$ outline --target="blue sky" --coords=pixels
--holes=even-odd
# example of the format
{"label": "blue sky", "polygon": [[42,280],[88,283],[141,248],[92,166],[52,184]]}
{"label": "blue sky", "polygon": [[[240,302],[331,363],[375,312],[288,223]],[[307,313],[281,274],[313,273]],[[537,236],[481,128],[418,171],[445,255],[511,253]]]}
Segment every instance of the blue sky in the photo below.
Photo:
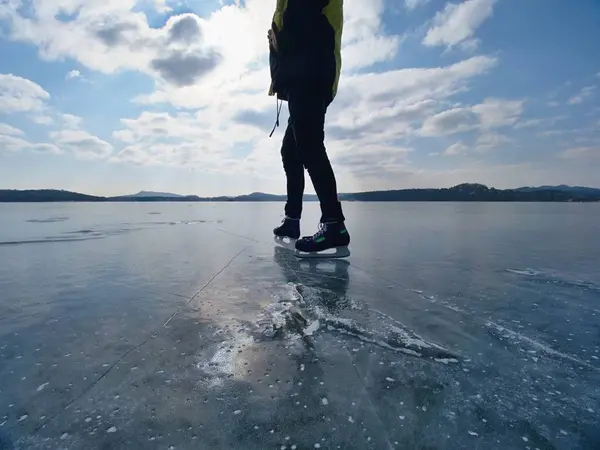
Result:
{"label": "blue sky", "polygon": [[[0,188],[56,188],[108,195],[153,190],[210,195],[226,195],[258,191],[284,193],[285,182],[279,152],[284,126],[268,137],[275,118],[275,101],[266,95],[269,83],[266,35],[275,0],[220,1],[118,0],[7,0],[0,5]],[[474,0],[447,2],[442,0],[346,0],[342,75],[338,95],[327,115],[326,142],[341,192],[414,187],[445,187],[464,182],[478,182],[501,188],[560,183],[600,186],[600,3],[594,0],[567,2],[560,0]]]}

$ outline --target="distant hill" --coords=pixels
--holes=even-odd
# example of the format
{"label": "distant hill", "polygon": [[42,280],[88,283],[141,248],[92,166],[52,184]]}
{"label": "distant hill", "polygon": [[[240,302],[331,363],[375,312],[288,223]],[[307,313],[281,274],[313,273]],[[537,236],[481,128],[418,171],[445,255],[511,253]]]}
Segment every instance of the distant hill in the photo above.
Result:
{"label": "distant hill", "polygon": [[359,201],[453,201],[457,202],[468,201],[488,202],[492,201],[509,202],[555,202],[578,201],[600,201],[600,194],[582,194],[578,192],[569,192],[550,189],[546,190],[524,191],[508,189],[502,190],[492,188],[479,184],[465,183],[450,188],[434,189],[412,189],[366,192],[340,195],[342,200]]}
{"label": "distant hill", "polygon": [[[493,202],[600,202],[600,189],[580,187],[556,186],[527,187],[502,190],[488,187],[481,184],[465,183],[450,188],[432,189],[412,189],[342,193],[338,196],[343,201],[385,202],[432,201],[441,201],[462,202],[466,201]],[[250,194],[237,196],[201,197],[194,195],[186,196],[156,192],[143,191],[139,194],[113,197],[100,197],[59,190],[0,190],[0,202],[51,202],[74,201],[117,202],[263,202],[267,201],[276,202],[286,200],[286,196],[255,192]],[[318,201],[317,197],[313,195],[304,195],[304,201]]]}
{"label": "distant hill", "polygon": [[156,195],[144,195],[142,196],[132,195],[109,197],[104,198],[104,201],[113,202],[146,202],[161,201],[180,202],[189,201],[193,202],[198,201],[205,201],[207,200],[194,195],[184,196],[173,194],[170,196],[161,196],[161,193],[156,193]]}
{"label": "distant hill", "polygon": [[285,196],[280,195],[268,194],[259,192],[255,192],[250,194],[234,197],[235,201],[285,201]]}
{"label": "distant hill", "polygon": [[134,194],[124,197],[133,197],[137,198],[144,197],[152,197],[157,198],[155,197],[166,198],[180,198],[185,196],[177,194],[171,193],[160,192],[146,191],[141,191],[136,194]]}
{"label": "distant hill", "polygon": [[0,202],[68,202],[72,201],[83,202],[92,202],[105,201],[104,197],[91,196],[84,194],[62,190],[56,190],[46,189],[44,190],[0,190]]}
{"label": "distant hill", "polygon": [[552,190],[590,195],[600,195],[600,189],[596,188],[584,187],[578,186],[558,185],[554,186],[544,185],[546,186],[532,187],[521,187],[514,190],[525,192],[531,192]]}

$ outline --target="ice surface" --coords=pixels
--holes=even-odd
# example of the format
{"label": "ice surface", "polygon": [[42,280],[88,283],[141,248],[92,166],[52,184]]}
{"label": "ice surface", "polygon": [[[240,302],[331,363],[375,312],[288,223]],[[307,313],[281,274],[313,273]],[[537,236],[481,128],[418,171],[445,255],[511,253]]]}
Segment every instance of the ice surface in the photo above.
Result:
{"label": "ice surface", "polygon": [[[594,205],[547,206],[539,213],[536,205],[347,204],[352,256],[345,260],[302,260],[272,241],[271,229],[279,223],[281,204],[108,204],[0,205],[4,223],[0,234],[0,318],[0,449],[201,448],[216,449],[445,449],[577,449],[600,448],[600,372],[597,324],[600,290],[597,230],[600,214]],[[303,233],[318,222],[316,204],[306,206]]]}

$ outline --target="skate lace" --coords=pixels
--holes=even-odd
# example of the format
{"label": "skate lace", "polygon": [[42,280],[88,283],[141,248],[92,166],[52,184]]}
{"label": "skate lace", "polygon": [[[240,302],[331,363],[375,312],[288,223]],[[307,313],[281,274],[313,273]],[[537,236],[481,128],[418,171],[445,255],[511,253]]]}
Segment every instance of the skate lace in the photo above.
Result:
{"label": "skate lace", "polygon": [[327,230],[327,224],[325,223],[319,223],[318,226],[318,230],[316,233],[313,237],[315,239],[320,237],[325,234],[325,233]]}

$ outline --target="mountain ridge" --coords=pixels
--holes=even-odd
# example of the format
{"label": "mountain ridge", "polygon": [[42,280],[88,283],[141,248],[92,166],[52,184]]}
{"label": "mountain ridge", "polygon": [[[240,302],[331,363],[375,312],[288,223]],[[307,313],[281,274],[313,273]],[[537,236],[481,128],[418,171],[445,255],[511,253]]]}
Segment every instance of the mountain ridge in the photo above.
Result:
{"label": "mountain ridge", "polygon": [[[371,202],[394,201],[402,202],[409,201],[491,201],[510,202],[514,201],[527,202],[600,202],[600,189],[595,188],[563,185],[552,186],[524,187],[512,189],[499,189],[476,183],[464,183],[448,188],[428,188],[368,191],[351,193],[339,193],[340,201],[360,201]],[[235,196],[202,197],[195,195],[183,195],[163,192],[141,191],[137,194],[110,197],[89,195],[65,190],[41,189],[37,190],[0,190],[0,202],[148,202],[157,201],[218,202],[243,202],[286,201],[286,195],[257,192]],[[315,194],[305,194],[304,201],[318,201]]]}

